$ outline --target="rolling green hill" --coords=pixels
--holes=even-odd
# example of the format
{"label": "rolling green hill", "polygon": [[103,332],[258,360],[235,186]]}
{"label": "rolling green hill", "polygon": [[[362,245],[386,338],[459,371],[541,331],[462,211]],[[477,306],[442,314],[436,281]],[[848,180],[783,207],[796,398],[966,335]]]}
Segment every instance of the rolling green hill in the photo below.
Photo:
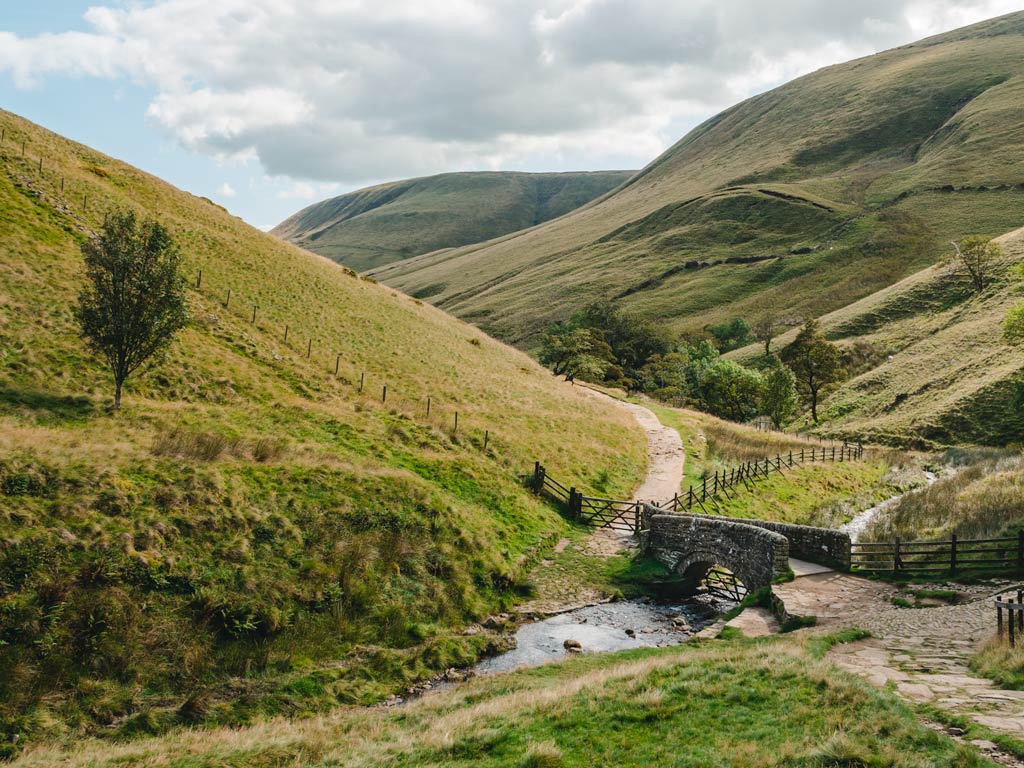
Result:
{"label": "rolling green hill", "polygon": [[737,315],[752,320],[770,308],[791,321],[834,312],[940,260],[951,238],[973,233],[999,234],[1024,224],[1024,128],[1020,106],[1024,97],[1024,13],[1016,13],[878,54],[821,70],[736,105],[700,125],[615,192],[557,220],[481,244],[421,256],[374,270],[372,275],[410,294],[427,300],[523,348],[536,347],[541,329],[595,299],[608,298],[681,334]]}
{"label": "rolling green hill", "polygon": [[452,173],[388,183],[353,192],[308,206],[278,225],[271,233],[288,241],[360,271],[430,252],[484,241],[554,219],[596,199],[629,179],[636,171],[601,171],[570,173],[535,173],[501,172]]}
{"label": "rolling green hill", "polygon": [[[439,669],[468,662],[495,640],[494,634],[462,635],[458,630],[515,600],[528,566],[566,525],[559,516],[525,490],[515,476],[541,457],[555,472],[603,493],[628,494],[643,471],[646,441],[629,417],[558,382],[529,358],[442,312],[248,226],[214,204],[0,110],[0,517],[0,755],[18,733],[22,744],[50,735],[154,732],[182,723],[243,721],[257,712],[305,712],[340,702],[368,701]],[[79,341],[71,309],[83,275],[79,244],[102,226],[105,211],[129,206],[166,224],[184,251],[192,319],[163,365],[129,383],[123,413],[112,415],[110,377]]]}

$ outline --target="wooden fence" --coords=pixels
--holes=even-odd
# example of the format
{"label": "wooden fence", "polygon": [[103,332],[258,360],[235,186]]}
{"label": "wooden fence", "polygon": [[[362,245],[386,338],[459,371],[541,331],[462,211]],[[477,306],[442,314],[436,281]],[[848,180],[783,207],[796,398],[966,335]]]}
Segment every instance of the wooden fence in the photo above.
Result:
{"label": "wooden fence", "polygon": [[840,445],[819,448],[813,447],[778,455],[774,458],[747,462],[727,470],[715,471],[714,475],[705,477],[699,486],[691,485],[685,494],[678,494],[658,506],[673,512],[680,511],[693,512],[696,506],[706,513],[708,501],[714,504],[719,493],[731,498],[733,489],[740,485],[749,490],[754,482],[767,479],[774,473],[781,473],[785,470],[805,463],[840,462],[858,460],[863,457],[863,445],[844,442]]}
{"label": "wooden fence", "polygon": [[854,570],[877,572],[934,574],[945,573],[952,575],[966,571],[989,571],[1002,572],[1013,571],[1024,577],[1024,530],[1014,537],[979,539],[960,539],[954,534],[950,540],[938,541],[902,541],[898,538],[890,542],[856,542],[851,545],[851,563]]}
{"label": "wooden fence", "polygon": [[[690,486],[688,492],[661,503],[653,502],[662,509],[673,512],[694,512],[695,506],[705,513],[709,513],[708,505],[717,506],[716,497],[721,493],[731,498],[735,488],[741,485],[748,489],[757,481],[801,464],[819,462],[842,462],[860,459],[863,455],[863,445],[844,443],[827,447],[812,447],[762,460],[747,462],[729,470],[717,471],[704,479],[700,486]],[[566,505],[570,518],[599,527],[607,527],[636,532],[640,530],[641,502],[585,496],[574,487],[568,487],[550,477],[541,462],[535,462],[534,475],[524,477],[535,493],[546,496]]]}
{"label": "wooden fence", "polygon": [[636,533],[640,530],[641,502],[618,500],[586,496],[572,487],[567,487],[550,477],[542,464],[536,461],[533,476],[526,476],[532,489],[539,495],[544,495],[567,506],[569,517],[580,522],[591,525],[629,531]]}
{"label": "wooden fence", "polygon": [[1015,647],[1017,634],[1024,636],[1024,591],[1017,589],[1015,602],[1012,596],[1007,600],[1003,595],[997,595],[994,599],[997,616],[997,636],[1002,638],[1004,634],[1004,623],[1003,610],[1007,612],[1007,620],[1005,624],[1005,630],[1008,634],[1008,640],[1011,648]]}

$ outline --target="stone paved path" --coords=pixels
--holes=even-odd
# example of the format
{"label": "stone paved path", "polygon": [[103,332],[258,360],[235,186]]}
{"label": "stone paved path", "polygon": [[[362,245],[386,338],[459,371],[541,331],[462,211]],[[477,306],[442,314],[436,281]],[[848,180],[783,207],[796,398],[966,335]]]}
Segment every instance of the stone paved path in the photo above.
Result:
{"label": "stone paved path", "polygon": [[[833,572],[803,577],[774,588],[792,614],[818,616],[818,631],[854,627],[870,631],[871,638],[834,647],[827,658],[880,687],[892,684],[900,696],[913,703],[927,702],[1001,732],[1024,740],[1024,691],[998,690],[991,681],[973,675],[968,666],[970,658],[995,632],[995,619],[990,598],[996,587],[956,587],[967,594],[964,604],[921,608],[898,608],[890,602],[898,593],[894,586]],[[975,745],[1005,765],[1024,765],[997,750],[988,742]]]}

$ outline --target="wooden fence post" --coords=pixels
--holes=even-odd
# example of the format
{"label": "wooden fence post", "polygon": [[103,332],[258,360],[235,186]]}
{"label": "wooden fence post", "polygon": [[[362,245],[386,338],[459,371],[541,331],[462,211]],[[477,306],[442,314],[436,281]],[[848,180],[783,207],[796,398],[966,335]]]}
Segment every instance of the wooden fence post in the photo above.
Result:
{"label": "wooden fence post", "polygon": [[60,186],[60,192],[63,196],[64,191],[65,181],[64,177],[61,177]]}
{"label": "wooden fence post", "polygon": [[1003,611],[1001,603],[1001,598],[996,598],[997,618],[997,636],[1001,639],[1003,635]]}
{"label": "wooden fence post", "polygon": [[900,538],[896,537],[894,541],[893,568],[893,573],[898,572],[901,568],[900,543]]}
{"label": "wooden fence post", "polygon": [[634,521],[633,530],[634,534],[639,534],[641,526],[641,502],[637,501],[634,506]]}
{"label": "wooden fence post", "polygon": [[224,307],[228,309],[230,301],[232,292],[230,288],[228,290],[227,288],[226,298],[224,303]]}
{"label": "wooden fence post", "polygon": [[1014,599],[1010,598],[1008,612],[1007,621],[1009,632],[1009,643],[1012,649],[1015,645],[1015,632],[1016,618],[1012,607]]}
{"label": "wooden fence post", "polygon": [[707,479],[705,475],[702,484],[701,501],[705,501],[707,498]]}
{"label": "wooden fence post", "polygon": [[459,414],[457,410],[454,415],[454,426],[453,433],[457,433],[459,420]]}
{"label": "wooden fence post", "polygon": [[487,449],[489,438],[489,430],[485,430],[485,435],[483,445],[483,450],[486,451]]}
{"label": "wooden fence post", "polygon": [[427,396],[426,411],[426,416],[428,417],[430,416],[431,406],[431,396]]}
{"label": "wooden fence post", "polygon": [[385,384],[382,389],[382,403],[386,403],[387,393],[387,385]]}
{"label": "wooden fence post", "polygon": [[577,519],[576,510],[576,491],[575,487],[570,487],[569,491],[568,508],[570,519]]}
{"label": "wooden fence post", "polygon": [[361,394],[363,391],[364,387],[365,373],[361,373],[360,378],[360,382],[358,390]]}
{"label": "wooden fence post", "polygon": [[286,324],[284,333],[283,342],[287,343],[289,332],[289,325]]}
{"label": "wooden fence post", "polygon": [[308,341],[307,348],[307,353],[306,358],[309,359],[311,355],[312,338],[311,340],[311,337]]}
{"label": "wooden fence post", "polygon": [[954,532],[951,536],[950,563],[950,567],[951,575],[955,575],[957,568],[957,536]]}
{"label": "wooden fence post", "polygon": [[198,273],[196,281],[196,290],[199,290],[201,286],[202,280],[202,270],[199,270]]}
{"label": "wooden fence post", "polygon": [[[1017,614],[1017,618],[1018,630],[1024,631],[1024,611],[1018,609]],[[1024,606],[1024,591],[1018,590],[1017,593],[1017,601],[1018,605]]]}
{"label": "wooden fence post", "polygon": [[536,463],[535,461],[534,480],[534,492],[539,495],[543,490],[545,470],[538,460]]}
{"label": "wooden fence post", "polygon": [[255,324],[256,320],[257,310],[257,305],[254,304],[251,319],[251,324]]}
{"label": "wooden fence post", "polygon": [[334,374],[337,378],[339,370],[341,354],[339,353],[336,358],[336,365],[334,370]]}

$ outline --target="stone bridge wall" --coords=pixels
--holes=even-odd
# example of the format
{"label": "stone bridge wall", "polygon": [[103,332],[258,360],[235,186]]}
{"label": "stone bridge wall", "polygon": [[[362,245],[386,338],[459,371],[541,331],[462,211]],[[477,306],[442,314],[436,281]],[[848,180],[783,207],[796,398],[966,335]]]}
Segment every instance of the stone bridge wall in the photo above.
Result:
{"label": "stone bridge wall", "polygon": [[808,526],[749,519],[720,517],[714,519],[750,525],[778,533],[786,537],[789,543],[789,556],[795,558],[841,570],[848,571],[851,566],[851,540],[848,534],[835,530]]}
{"label": "stone bridge wall", "polygon": [[720,565],[732,571],[750,592],[771,584],[774,579],[788,573],[789,543],[784,535],[762,527],[729,521],[717,517],[663,513],[655,507],[645,504],[643,545],[645,550],[652,555],[695,588],[711,566]]}

